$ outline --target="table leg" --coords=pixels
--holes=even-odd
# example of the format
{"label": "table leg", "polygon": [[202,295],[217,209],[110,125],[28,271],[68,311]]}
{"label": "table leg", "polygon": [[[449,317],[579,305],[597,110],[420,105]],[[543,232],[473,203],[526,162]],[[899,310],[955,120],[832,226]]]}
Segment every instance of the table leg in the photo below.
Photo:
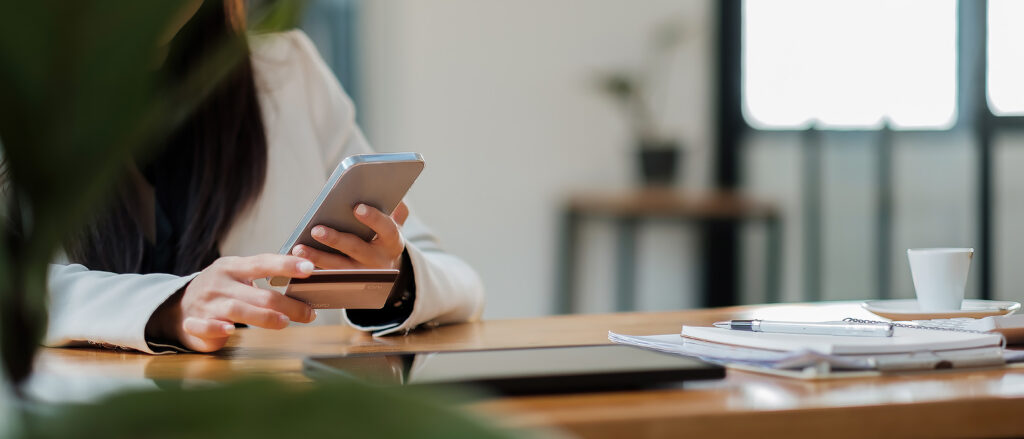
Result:
{"label": "table leg", "polygon": [[630,311],[636,309],[636,293],[635,289],[636,281],[636,246],[637,220],[633,218],[621,218],[617,224],[617,251],[616,259],[617,263],[616,278],[616,311]]}
{"label": "table leg", "polygon": [[575,312],[578,305],[576,300],[575,281],[580,228],[580,215],[571,209],[567,209],[560,218],[558,260],[554,296],[555,300],[554,309],[556,314],[565,314]]}
{"label": "table leg", "polygon": [[699,283],[702,299],[701,307],[713,307],[734,306],[739,303],[740,276],[738,251],[739,247],[739,220],[732,218],[705,218],[698,221],[700,233],[701,259],[702,266]]}
{"label": "table leg", "polygon": [[766,302],[771,303],[777,302],[781,299],[780,294],[780,286],[782,261],[783,257],[782,250],[782,229],[778,217],[773,216],[766,218],[765,223],[767,238],[766,246],[765,277],[765,292]]}

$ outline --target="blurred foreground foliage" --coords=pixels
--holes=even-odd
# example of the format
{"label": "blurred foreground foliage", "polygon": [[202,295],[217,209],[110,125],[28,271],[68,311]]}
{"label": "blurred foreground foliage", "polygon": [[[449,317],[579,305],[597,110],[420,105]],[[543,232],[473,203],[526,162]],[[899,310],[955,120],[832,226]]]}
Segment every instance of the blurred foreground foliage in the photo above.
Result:
{"label": "blurred foreground foliage", "polygon": [[234,437],[279,439],[292,437],[313,438],[338,437],[365,438],[512,438],[513,434],[490,427],[484,422],[450,407],[451,400],[438,401],[434,395],[408,390],[378,388],[352,381],[338,380],[307,385],[269,381],[251,381],[200,390],[172,390],[157,392],[127,393],[111,397],[95,405],[69,405],[53,408],[47,413],[38,413],[26,419],[25,437],[34,439],[76,437],[117,438],[215,438]]}
{"label": "blurred foreground foliage", "polygon": [[[190,6],[191,0],[0,0],[0,146],[4,163],[0,243],[0,358],[3,364],[3,379],[0,383],[0,422],[0,433],[37,438],[66,437],[255,437],[506,437],[480,421],[436,401],[435,397],[394,390],[385,390],[345,381],[310,385],[255,381],[234,383],[208,389],[122,393],[88,405],[39,404],[30,401],[19,393],[46,328],[46,270],[70,232],[79,228],[113,188],[127,162],[168,133],[197,105],[230,67],[243,58],[237,48],[227,43],[202,65],[202,73],[170,85],[156,78],[161,42],[174,19]],[[282,2],[256,1],[251,27],[266,32],[293,26],[301,1]]]}
{"label": "blurred foreground foliage", "polygon": [[155,76],[156,48],[170,21],[181,9],[186,1],[139,2],[107,0],[58,1],[54,0],[0,0],[0,17],[4,17],[0,32],[0,141],[4,162],[4,228],[0,240],[0,353],[7,376],[17,384],[28,375],[34,353],[44,333],[46,324],[46,269],[68,234],[79,227],[113,186],[130,155],[173,126],[166,111],[172,108],[170,90],[158,90]]}

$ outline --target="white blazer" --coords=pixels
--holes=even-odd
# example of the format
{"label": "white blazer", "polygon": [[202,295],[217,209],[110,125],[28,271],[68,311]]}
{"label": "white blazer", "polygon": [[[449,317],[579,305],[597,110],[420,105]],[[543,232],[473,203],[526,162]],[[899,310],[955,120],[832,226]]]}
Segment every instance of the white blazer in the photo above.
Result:
{"label": "white blazer", "polygon": [[[221,256],[245,256],[278,251],[338,163],[348,155],[373,152],[355,122],[354,106],[305,34],[298,30],[252,37],[252,60],[267,140],[268,164],[265,184],[261,196],[239,217],[219,247]],[[90,270],[80,264],[52,264],[49,273],[49,322],[44,343],[49,346],[63,346],[86,343],[154,353],[144,338],[145,328],[153,312],[170,296],[188,283],[196,275],[182,277],[165,274],[118,274]],[[412,213],[402,229],[414,272],[416,295],[413,311],[407,320],[397,325],[359,328],[380,335],[409,330],[420,324],[441,324],[477,319],[483,310],[483,287],[478,275],[462,260],[441,250],[434,235]],[[347,319],[341,311],[319,310],[315,324],[339,323]]]}

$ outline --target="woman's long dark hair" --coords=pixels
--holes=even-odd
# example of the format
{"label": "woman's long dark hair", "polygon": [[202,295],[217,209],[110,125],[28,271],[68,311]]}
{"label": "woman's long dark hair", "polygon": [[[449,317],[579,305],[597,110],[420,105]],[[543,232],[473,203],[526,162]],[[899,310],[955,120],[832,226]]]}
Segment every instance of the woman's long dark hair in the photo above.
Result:
{"label": "woman's long dark hair", "polygon": [[105,209],[66,246],[69,260],[95,270],[129,273],[158,271],[181,275],[201,270],[219,255],[217,248],[234,221],[259,195],[264,183],[267,164],[267,145],[246,41],[243,0],[206,0],[196,13],[173,38],[161,73],[171,81],[180,80],[223,41],[232,37],[240,40],[247,55],[183,123],[167,139],[161,151],[137,164],[137,177],[143,176],[153,185],[157,205],[162,207],[176,235],[162,263],[147,263],[143,221],[148,217],[138,187],[138,180],[128,179]]}

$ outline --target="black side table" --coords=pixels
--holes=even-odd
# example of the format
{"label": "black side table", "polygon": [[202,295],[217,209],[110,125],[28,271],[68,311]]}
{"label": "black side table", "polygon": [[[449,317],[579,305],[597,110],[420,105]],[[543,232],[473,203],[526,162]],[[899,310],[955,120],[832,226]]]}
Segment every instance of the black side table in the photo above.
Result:
{"label": "black side table", "polygon": [[[778,302],[782,255],[781,225],[778,210],[773,205],[732,192],[715,191],[707,192],[679,192],[667,189],[648,189],[616,194],[598,193],[577,195],[569,198],[562,213],[556,282],[555,311],[560,314],[576,312],[579,304],[576,288],[580,228],[583,221],[592,218],[608,219],[614,222],[616,231],[616,280],[615,293],[616,311],[628,311],[636,309],[636,237],[638,228],[646,221],[667,219],[684,226],[708,227],[721,225],[738,229],[744,222],[760,222],[767,232],[765,283],[767,302]],[[713,292],[703,286],[702,299],[704,304],[710,303]]]}

